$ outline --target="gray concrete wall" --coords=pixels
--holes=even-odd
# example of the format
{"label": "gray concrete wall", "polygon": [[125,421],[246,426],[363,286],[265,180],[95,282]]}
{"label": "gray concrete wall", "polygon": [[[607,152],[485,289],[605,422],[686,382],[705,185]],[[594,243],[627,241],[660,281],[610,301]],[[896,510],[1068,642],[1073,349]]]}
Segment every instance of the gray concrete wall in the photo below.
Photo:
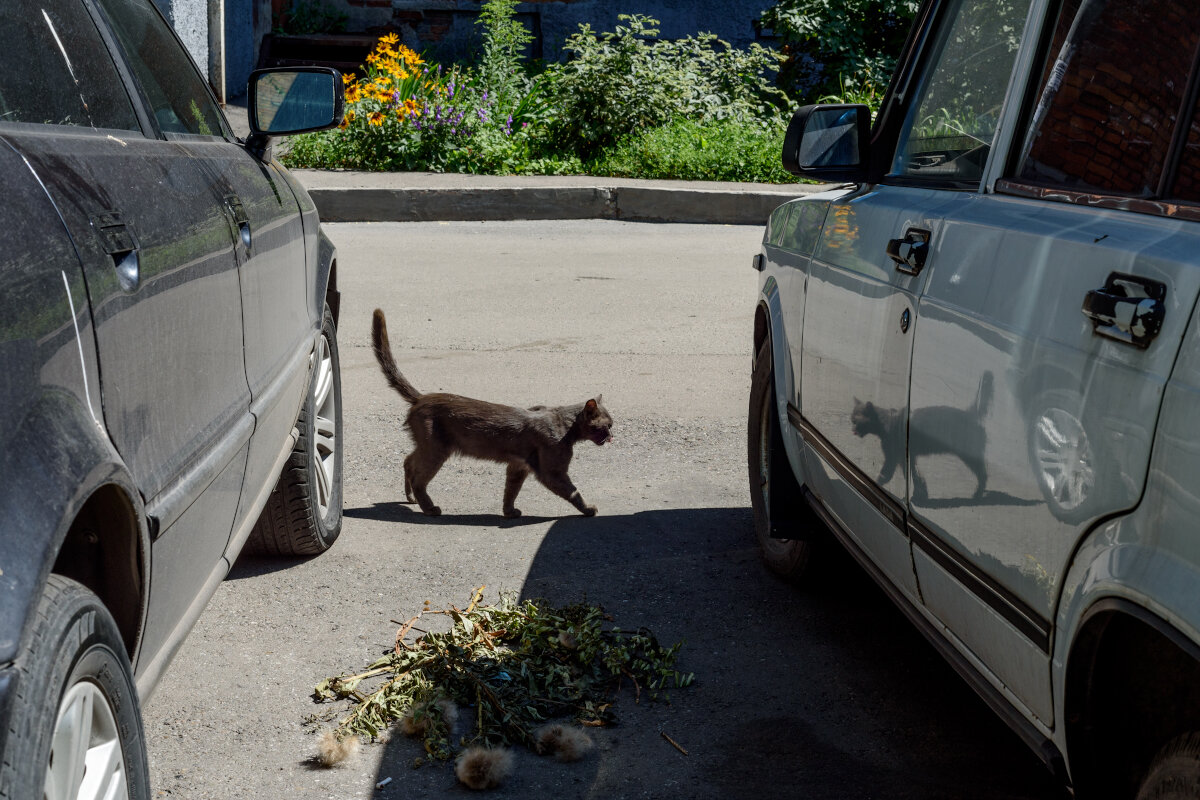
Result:
{"label": "gray concrete wall", "polygon": [[201,68],[205,72],[209,61],[209,45],[208,0],[153,0],[174,28],[195,61]]}
{"label": "gray concrete wall", "polygon": [[222,43],[209,21],[218,19],[217,8],[224,2],[224,61],[227,98],[237,98],[244,95],[249,75],[256,65],[259,43],[271,28],[271,0],[153,0],[175,29],[192,57],[215,86],[219,70],[214,62]]}

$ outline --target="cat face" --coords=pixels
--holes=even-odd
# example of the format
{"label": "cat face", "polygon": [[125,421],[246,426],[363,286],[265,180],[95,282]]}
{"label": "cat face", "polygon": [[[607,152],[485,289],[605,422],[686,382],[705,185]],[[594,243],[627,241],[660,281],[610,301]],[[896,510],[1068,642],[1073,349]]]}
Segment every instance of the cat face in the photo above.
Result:
{"label": "cat face", "polygon": [[602,395],[598,395],[595,399],[588,400],[585,404],[582,416],[582,436],[593,441],[598,446],[612,441],[611,431],[613,420],[607,411],[601,404]]}
{"label": "cat face", "polygon": [[879,420],[874,405],[870,402],[863,402],[854,397],[854,406],[851,416],[852,429],[856,436],[863,437],[871,433],[877,433],[879,428]]}

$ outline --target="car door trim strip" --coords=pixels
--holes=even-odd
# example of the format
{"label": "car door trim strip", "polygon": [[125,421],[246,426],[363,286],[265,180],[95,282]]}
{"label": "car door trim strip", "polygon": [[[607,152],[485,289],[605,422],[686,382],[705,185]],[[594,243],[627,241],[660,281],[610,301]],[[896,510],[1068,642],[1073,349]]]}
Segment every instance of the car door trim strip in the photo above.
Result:
{"label": "car door trim strip", "polygon": [[1050,623],[1016,595],[968,562],[928,528],[915,519],[908,517],[909,537],[914,546],[918,547],[938,565],[995,611],[1047,655],[1050,651]]}
{"label": "car door trim strip", "polygon": [[185,474],[164,489],[151,501],[146,504],[146,513],[157,522],[152,527],[154,540],[164,534],[211,485],[240,453],[243,458],[254,429],[254,419],[247,411],[229,426],[228,432],[194,463]]}
{"label": "car door trim strip", "polygon": [[860,470],[823,437],[795,406],[789,403],[787,409],[788,422],[797,429],[806,443],[891,524],[937,564],[1009,623],[1043,652],[1049,654],[1051,623],[1011,591],[966,560],[925,525],[908,515],[907,510]]}
{"label": "car door trim strip", "polygon": [[902,533],[906,533],[904,507],[862,472],[817,431],[815,427],[790,403],[787,408],[789,422],[798,429],[806,444],[813,448],[845,480],[894,526]]}

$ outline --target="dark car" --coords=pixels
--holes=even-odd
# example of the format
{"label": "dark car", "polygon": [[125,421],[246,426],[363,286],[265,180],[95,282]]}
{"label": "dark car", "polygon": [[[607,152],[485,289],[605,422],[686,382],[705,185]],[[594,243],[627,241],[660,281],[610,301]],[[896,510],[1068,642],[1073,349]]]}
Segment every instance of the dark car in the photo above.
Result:
{"label": "dark car", "polygon": [[342,453],[336,254],[305,191],[272,159],[269,136],[332,127],[342,119],[342,81],[334,69],[269,70],[250,77],[250,138],[237,140],[195,66],[150,0],[41,0],[0,6],[0,496],[0,798],[149,797],[148,774],[139,708],[243,547],[284,555],[312,555],[327,549],[340,533]]}

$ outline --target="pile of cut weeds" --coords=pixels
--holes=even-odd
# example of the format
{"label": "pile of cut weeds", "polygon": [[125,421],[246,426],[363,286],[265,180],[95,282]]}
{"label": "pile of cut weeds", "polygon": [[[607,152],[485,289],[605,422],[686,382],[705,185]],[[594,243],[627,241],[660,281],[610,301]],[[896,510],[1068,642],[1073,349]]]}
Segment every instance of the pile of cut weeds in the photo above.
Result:
{"label": "pile of cut weeds", "polygon": [[[644,694],[652,700],[669,700],[666,690],[690,686],[695,676],[674,669],[681,642],[664,648],[649,630],[624,631],[609,624],[613,621],[601,607],[584,602],[557,607],[543,601],[502,597],[496,605],[480,605],[485,586],[476,591],[466,609],[425,610],[400,626],[393,650],[358,673],[327,678],[314,688],[314,699],[320,702],[348,700],[352,705],[333,732],[338,741],[357,736],[376,740],[398,721],[406,733],[420,738],[429,757],[448,760],[457,747],[522,745],[537,748],[537,730],[553,720],[573,720],[584,726],[597,727],[613,724],[615,695],[624,686],[632,687],[638,702]],[[423,615],[446,614],[453,624],[446,633],[431,633],[416,626]],[[471,721],[470,730],[453,742],[458,708]]]}

